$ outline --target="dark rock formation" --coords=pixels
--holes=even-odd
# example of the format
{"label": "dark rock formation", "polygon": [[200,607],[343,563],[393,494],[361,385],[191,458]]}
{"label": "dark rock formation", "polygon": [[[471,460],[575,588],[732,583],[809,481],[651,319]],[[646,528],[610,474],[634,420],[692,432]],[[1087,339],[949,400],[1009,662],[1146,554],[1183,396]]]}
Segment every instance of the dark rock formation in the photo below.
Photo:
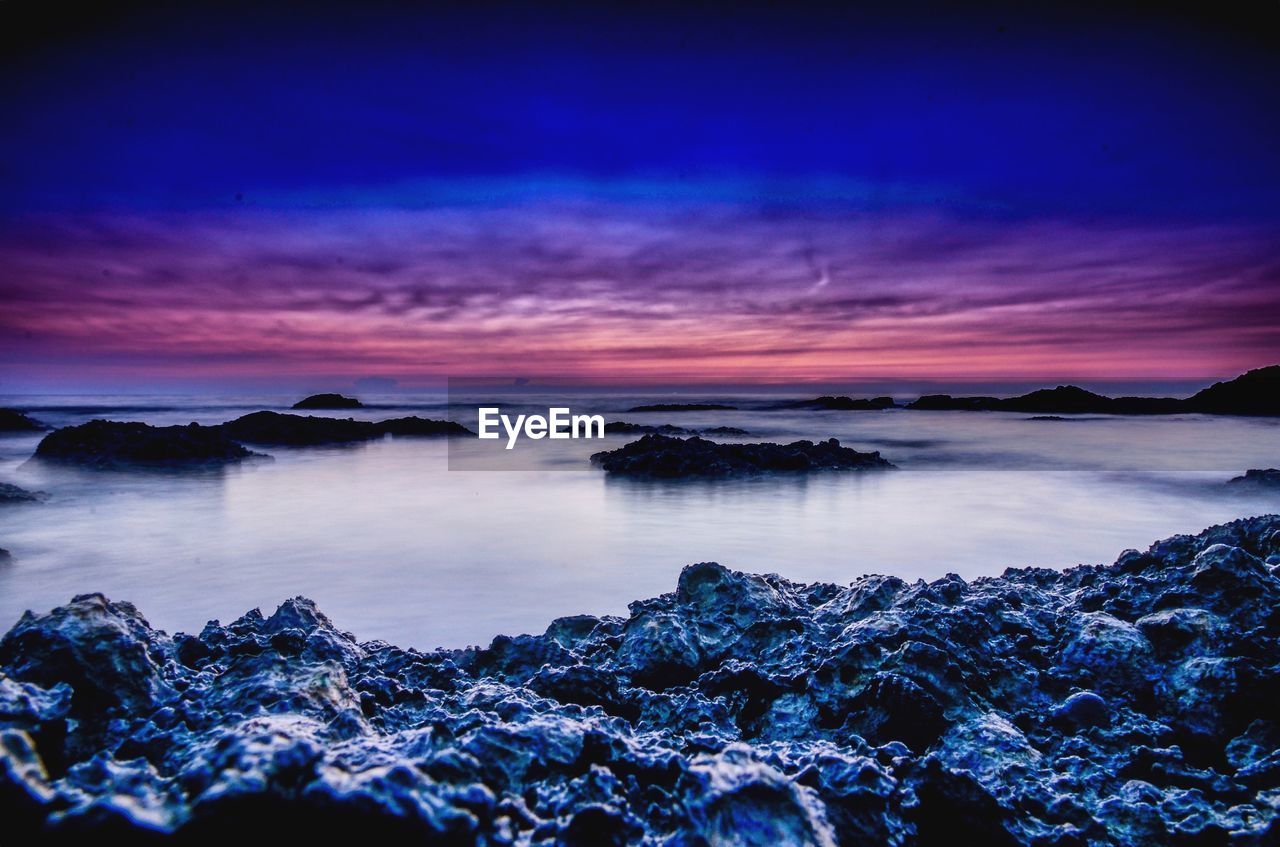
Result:
{"label": "dark rock formation", "polygon": [[1218,383],[1186,399],[1138,397],[1107,397],[1070,385],[1036,391],[1013,398],[1000,398],[983,396],[959,397],[944,394],[926,395],[907,405],[909,409],[930,410],[996,411],[1073,414],[1089,413],[1131,415],[1192,413],[1246,415],[1280,415],[1280,365],[1250,371],[1230,381]]}
{"label": "dark rock formation", "polygon": [[851,398],[847,396],[833,396],[827,395],[807,400],[789,401],[778,404],[773,408],[784,409],[845,410],[882,410],[897,407],[892,397],[884,396],[873,398]]}
{"label": "dark rock formation", "polygon": [[333,393],[324,393],[310,396],[294,404],[292,408],[296,410],[350,409],[357,408],[362,408],[362,403],[357,399]]}
{"label": "dark rock formation", "polygon": [[0,563],[9,562],[12,558],[12,554],[6,549],[0,547]]}
{"label": "dark rock formation", "polygon": [[1205,413],[1249,415],[1280,415],[1280,364],[1253,370],[1232,380],[1216,383],[1192,396],[1187,402],[1190,409]]}
{"label": "dark rock formation", "polygon": [[221,427],[197,425],[156,427],[144,423],[95,420],[85,424],[59,429],[44,437],[35,450],[36,458],[98,468],[171,467],[226,464],[257,455],[230,439]]}
{"label": "dark rock formation", "polygon": [[379,422],[375,425],[380,432],[400,437],[429,437],[474,435],[474,432],[461,424],[447,420],[428,419],[414,416],[390,419]]}
{"label": "dark rock formation", "polygon": [[737,406],[709,403],[660,403],[636,406],[628,409],[629,412],[670,412],[736,410]]}
{"label": "dark rock formation", "polygon": [[290,600],[268,618],[255,611],[226,626],[211,622],[200,634],[169,636],[151,628],[132,606],[87,594],[46,615],[25,615],[0,643],[0,807],[6,839],[18,843],[78,842],[110,833],[127,842],[167,832],[194,843],[233,836],[313,838],[479,845],[1062,845],[1275,845],[1280,765],[1280,615],[1280,515],[1245,520],[1127,552],[1112,566],[1015,570],[968,582],[952,574],[929,584],[873,575],[843,586],[743,575],[706,562],[685,568],[674,593],[632,604],[627,618],[574,617],[557,620],[540,636],[498,637],[487,648],[427,653],[353,640],[303,599]]}
{"label": "dark rock formation", "polygon": [[0,483],[0,505],[16,503],[37,502],[44,499],[46,495],[42,492],[32,492],[15,485],[7,483]]}
{"label": "dark rock formation", "polygon": [[283,446],[312,446],[358,442],[380,438],[385,435],[425,437],[471,435],[472,431],[461,425],[447,420],[426,419],[414,416],[375,422],[312,416],[303,416],[264,411],[249,414],[223,424],[222,429],[234,440],[252,444]]}
{"label": "dark rock formation", "polygon": [[782,472],[786,473],[834,470],[858,470],[894,467],[876,452],[863,453],[840,445],[835,438],[822,442],[799,441],[784,445],[772,443],[738,444],[722,444],[696,437],[685,439],[656,435],[648,435],[615,450],[592,454],[591,461],[610,473],[625,476],[664,478],[717,477]]}
{"label": "dark rock formation", "polygon": [[1229,480],[1229,484],[1243,488],[1271,488],[1280,490],[1280,469],[1270,468],[1268,469],[1250,469],[1243,475]]}
{"label": "dark rock formation", "polygon": [[220,428],[229,438],[250,444],[288,446],[310,446],[363,441],[382,437],[383,433],[375,423],[350,419],[294,415],[261,410],[222,424]]}
{"label": "dark rock formation", "polygon": [[740,428],[728,426],[718,426],[700,430],[699,434],[704,435],[726,437],[749,437],[751,433]]}
{"label": "dark rock formation", "polygon": [[0,408],[0,432],[33,432],[48,429],[45,425],[14,409]]}

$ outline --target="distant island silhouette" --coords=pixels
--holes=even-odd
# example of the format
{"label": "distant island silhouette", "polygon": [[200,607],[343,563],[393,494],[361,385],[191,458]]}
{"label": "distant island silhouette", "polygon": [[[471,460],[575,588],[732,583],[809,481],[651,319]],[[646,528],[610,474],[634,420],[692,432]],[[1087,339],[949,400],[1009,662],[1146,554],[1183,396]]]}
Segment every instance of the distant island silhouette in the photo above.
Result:
{"label": "distant island silhouette", "polygon": [[1107,397],[1070,384],[1038,390],[1014,397],[927,395],[901,406],[887,397],[866,400],[828,396],[777,404],[778,409],[855,410],[875,410],[902,408],[911,410],[1000,411],[1036,414],[1097,414],[1140,415],[1188,413],[1272,416],[1280,415],[1280,364],[1252,370],[1231,380],[1216,383],[1185,399],[1154,397]]}

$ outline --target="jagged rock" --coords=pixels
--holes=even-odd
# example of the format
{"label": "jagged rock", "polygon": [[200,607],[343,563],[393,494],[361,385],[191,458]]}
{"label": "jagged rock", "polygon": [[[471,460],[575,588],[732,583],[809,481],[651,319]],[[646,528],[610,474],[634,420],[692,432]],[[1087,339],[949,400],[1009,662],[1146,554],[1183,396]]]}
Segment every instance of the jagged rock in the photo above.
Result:
{"label": "jagged rock", "polygon": [[7,483],[0,483],[0,505],[16,503],[35,502],[42,500],[47,496],[42,492],[32,492],[15,485]]}
{"label": "jagged rock", "polygon": [[1243,475],[1229,480],[1229,484],[1243,488],[1257,488],[1280,489],[1280,469],[1269,468],[1267,469],[1250,469]]}
{"label": "jagged rock", "polygon": [[0,408],[0,432],[30,432],[46,430],[47,426],[14,409]]}
{"label": "jagged rock", "polygon": [[45,615],[26,614],[0,643],[0,807],[6,836],[26,843],[73,842],[109,834],[133,841],[166,833],[198,844],[251,831],[256,837],[393,839],[467,845],[928,845],[1026,845],[1275,844],[1280,786],[1280,615],[1280,580],[1261,561],[1280,552],[1280,515],[1241,520],[1125,553],[1111,566],[1018,570],[967,582],[953,574],[928,584],[872,575],[844,587],[741,574],[709,562],[688,566],[671,594],[633,603],[626,618],[578,616],[555,620],[541,636],[498,637],[487,648],[423,652],[355,641],[304,599],[289,600],[268,617],[254,611],[229,624],[210,623],[197,635],[165,636],[127,605],[89,594]]}
{"label": "jagged rock", "polygon": [[772,443],[740,444],[721,444],[696,437],[683,439],[657,435],[647,435],[616,450],[594,453],[590,459],[609,473],[624,476],[663,478],[715,477],[783,472],[790,473],[835,470],[885,469],[894,467],[876,452],[863,453],[841,446],[835,438],[822,442],[799,441],[784,445]]}
{"label": "jagged rock", "polygon": [[35,456],[41,459],[104,469],[138,467],[175,467],[199,465],[216,465],[236,462],[256,455],[231,439],[220,427],[198,425],[155,427],[144,423],[95,420],[85,424],[59,429],[44,437],[36,448]]}
{"label": "jagged rock", "polygon": [[357,399],[334,393],[323,393],[309,396],[294,404],[292,408],[298,410],[349,409],[362,408],[363,404]]}

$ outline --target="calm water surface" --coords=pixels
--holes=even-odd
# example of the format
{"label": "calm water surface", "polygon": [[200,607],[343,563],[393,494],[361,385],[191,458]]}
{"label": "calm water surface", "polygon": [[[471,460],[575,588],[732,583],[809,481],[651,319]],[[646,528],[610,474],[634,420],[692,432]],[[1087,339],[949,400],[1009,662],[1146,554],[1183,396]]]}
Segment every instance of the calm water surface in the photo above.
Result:
{"label": "calm water surface", "polygon": [[[737,569],[844,583],[871,572],[931,580],[951,571],[967,578],[995,574],[1012,565],[1064,566],[1111,561],[1124,549],[1242,516],[1280,510],[1277,494],[1235,492],[1224,481],[1248,468],[1280,465],[1280,426],[1274,421],[1193,416],[1035,421],[1010,413],[784,412],[747,408],[720,413],[610,413],[610,419],[695,426],[738,425],[765,439],[836,437],[861,449],[878,449],[902,471],[705,483],[652,483],[607,479],[585,461],[591,452],[629,440],[559,443],[555,451],[522,445],[520,457],[499,456],[489,465],[522,470],[461,471],[442,441],[397,439],[341,448],[269,449],[275,460],[198,473],[72,471],[28,462],[39,436],[0,436],[0,480],[50,493],[45,504],[0,507],[0,545],[14,554],[0,569],[0,630],[29,608],[45,610],[87,590],[133,601],[156,626],[187,631],[301,594],[315,599],[337,624],[361,637],[424,648],[486,643],[497,633],[539,632],[557,615],[625,613],[627,602],[672,590],[682,565],[710,559]],[[156,423],[219,422],[260,408],[280,408],[282,398],[9,398],[0,399],[57,426],[100,417]],[[444,416],[441,398],[387,397],[357,417]],[[599,399],[592,411],[622,410],[649,397]],[[532,409],[553,399],[525,398]]]}

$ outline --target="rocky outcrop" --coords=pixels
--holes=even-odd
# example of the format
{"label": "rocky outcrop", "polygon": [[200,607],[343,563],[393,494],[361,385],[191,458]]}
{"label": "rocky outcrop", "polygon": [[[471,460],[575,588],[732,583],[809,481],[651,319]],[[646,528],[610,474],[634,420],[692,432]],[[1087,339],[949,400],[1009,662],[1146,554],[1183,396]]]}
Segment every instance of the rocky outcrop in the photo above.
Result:
{"label": "rocky outcrop", "polygon": [[428,419],[414,416],[390,419],[379,422],[375,425],[380,432],[399,437],[426,437],[475,435],[473,431],[461,424],[447,420]]}
{"label": "rocky outcrop", "polygon": [[1189,413],[1280,416],[1280,365],[1253,370],[1232,380],[1215,384],[1186,399],[1143,397],[1106,397],[1069,384],[1037,391],[1011,398],[1000,398],[987,396],[955,397],[946,394],[926,395],[907,405],[908,409],[927,410],[997,411],[1031,413],[1080,414],[1084,413],[1129,415]]}
{"label": "rocky outcrop", "polygon": [[416,416],[392,419],[376,422],[313,416],[302,416],[266,411],[249,414],[223,424],[221,429],[234,440],[257,445],[292,446],[316,446],[359,442],[380,438],[388,434],[396,436],[440,436],[469,435],[473,433],[464,426],[445,420],[424,419]]}
{"label": "rocky outcrop", "polygon": [[15,485],[7,483],[0,483],[0,505],[19,503],[37,502],[48,496],[41,492],[32,492]]}
{"label": "rocky outcrop", "polygon": [[798,441],[789,444],[761,443],[744,444],[738,443],[723,444],[695,437],[684,439],[658,435],[648,435],[619,449],[592,454],[591,461],[609,473],[623,476],[661,478],[702,478],[774,473],[795,473],[823,471],[881,469],[894,467],[876,452],[861,452],[842,446],[835,438],[822,442]]}
{"label": "rocky outcrop", "polygon": [[659,403],[635,406],[626,411],[633,412],[669,412],[737,410],[736,406],[712,403]]}
{"label": "rocky outcrop", "polygon": [[1267,469],[1250,469],[1243,475],[1229,480],[1229,484],[1241,488],[1263,488],[1280,490],[1280,469],[1269,468]]}
{"label": "rocky outcrop", "polygon": [[47,426],[14,409],[0,408],[0,432],[33,432],[45,430]]}
{"label": "rocky outcrop", "polygon": [[144,423],[95,420],[85,424],[59,429],[44,437],[36,448],[35,455],[38,459],[105,469],[143,467],[183,467],[226,464],[257,456],[227,436],[221,427],[197,425],[156,427]]}
{"label": "rocky outcrop", "polygon": [[221,430],[231,439],[250,444],[276,446],[309,446],[357,442],[380,438],[383,434],[373,422],[313,416],[304,416],[265,411],[248,414],[220,425]]}
{"label": "rocky outcrop", "polygon": [[294,404],[292,408],[296,410],[354,409],[363,407],[362,403],[357,399],[334,393],[323,393],[309,396]]}
{"label": "rocky outcrop", "polygon": [[1252,370],[1232,380],[1216,383],[1192,396],[1187,402],[1192,410],[1205,413],[1249,415],[1280,415],[1280,364]]}
{"label": "rocky outcrop", "polygon": [[741,575],[709,562],[685,568],[673,593],[632,604],[626,618],[563,617],[538,636],[497,637],[488,647],[427,653],[354,640],[303,599],[185,636],[158,632],[130,605],[87,594],[45,615],[26,614],[0,643],[0,805],[6,837],[22,844],[112,834],[128,840],[168,833],[193,842],[252,831],[256,837],[388,839],[466,845],[1125,845],[1275,844],[1278,832],[1280,651],[1280,515],[1244,520],[1124,553],[1113,566],[1017,570],[968,582],[953,574],[930,583],[867,575],[849,585],[793,583],[778,577]]}

